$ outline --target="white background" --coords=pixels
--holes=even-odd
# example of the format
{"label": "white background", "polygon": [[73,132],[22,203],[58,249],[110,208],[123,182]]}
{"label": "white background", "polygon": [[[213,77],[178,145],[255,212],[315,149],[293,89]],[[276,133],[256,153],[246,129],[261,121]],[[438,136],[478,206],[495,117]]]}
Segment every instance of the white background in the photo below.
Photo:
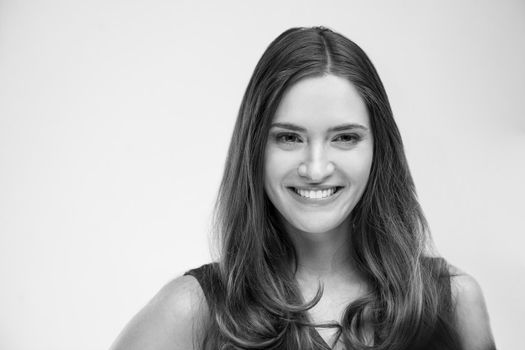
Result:
{"label": "white background", "polygon": [[515,349],[523,344],[525,261],[523,256],[525,177],[525,3],[521,1],[233,1],[76,1],[0,1],[0,349],[15,350],[107,349],[127,321],[170,279],[211,260],[208,242],[210,217],[235,117],[245,88],[256,63],[269,42],[290,26],[326,25],[358,42],[374,61],[386,87],[404,142],[423,208],[428,216],[438,250],[451,262],[476,277],[485,293],[498,348]]}

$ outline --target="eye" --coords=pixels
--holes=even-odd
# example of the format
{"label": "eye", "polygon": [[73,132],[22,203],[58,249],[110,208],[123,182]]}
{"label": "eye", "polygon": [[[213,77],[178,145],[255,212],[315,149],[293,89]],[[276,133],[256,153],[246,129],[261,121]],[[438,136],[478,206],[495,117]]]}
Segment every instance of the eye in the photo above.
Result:
{"label": "eye", "polygon": [[354,144],[360,141],[361,140],[361,136],[357,134],[340,134],[334,138],[334,141],[343,143],[348,144]]}
{"label": "eye", "polygon": [[294,143],[298,143],[302,142],[299,136],[299,135],[292,133],[280,133],[275,136],[277,142],[281,143],[290,144]]}

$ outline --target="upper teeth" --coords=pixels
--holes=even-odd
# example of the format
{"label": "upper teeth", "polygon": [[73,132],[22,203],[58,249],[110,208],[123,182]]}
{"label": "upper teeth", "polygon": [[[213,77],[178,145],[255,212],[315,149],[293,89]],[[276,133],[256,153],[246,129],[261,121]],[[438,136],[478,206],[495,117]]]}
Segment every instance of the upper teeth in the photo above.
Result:
{"label": "upper teeth", "polygon": [[303,197],[314,199],[320,199],[328,197],[332,195],[333,195],[336,190],[336,187],[324,190],[311,190],[295,189],[296,192]]}

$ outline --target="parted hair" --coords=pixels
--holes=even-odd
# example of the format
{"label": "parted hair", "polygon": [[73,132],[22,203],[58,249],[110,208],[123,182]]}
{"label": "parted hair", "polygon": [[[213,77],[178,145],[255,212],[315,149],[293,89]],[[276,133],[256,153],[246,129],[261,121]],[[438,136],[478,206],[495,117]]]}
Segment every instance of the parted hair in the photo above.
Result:
{"label": "parted hair", "polygon": [[[368,294],[352,302],[346,307],[341,324],[323,325],[337,328],[340,339],[347,349],[458,349],[453,323],[448,267],[443,259],[427,257],[427,251],[430,241],[426,220],[420,207],[405,155],[402,141],[383,85],[371,61],[359,46],[344,36],[324,27],[290,28],[277,37],[264,52],[253,73],[241,103],[228,152],[214,213],[214,227],[219,237],[220,257],[212,278],[214,286],[208,301],[209,318],[199,345],[203,349],[328,349],[327,345],[314,336],[307,312],[322,296],[322,287],[313,300],[303,300],[294,277],[295,251],[274,206],[265,193],[263,182],[265,149],[272,119],[284,93],[294,84],[304,78],[330,74],[347,79],[354,85],[367,106],[374,143],[371,172],[365,191],[351,214],[350,248],[356,267],[365,277],[371,289]],[[373,329],[373,346],[366,339],[364,324]]]}

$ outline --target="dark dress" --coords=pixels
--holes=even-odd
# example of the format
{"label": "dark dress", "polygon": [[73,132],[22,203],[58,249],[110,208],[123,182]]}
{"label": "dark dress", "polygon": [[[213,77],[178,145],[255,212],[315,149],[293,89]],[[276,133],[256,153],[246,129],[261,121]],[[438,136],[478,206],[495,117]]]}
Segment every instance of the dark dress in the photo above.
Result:
{"label": "dark dress", "polygon": [[[448,274],[435,275],[439,282],[440,293],[441,297],[440,304],[444,306],[441,314],[429,340],[425,342],[424,346],[411,347],[406,350],[462,350],[454,330],[449,327],[451,321],[452,313],[450,278]],[[191,275],[197,280],[201,287],[208,306],[213,305],[214,300],[213,296],[217,294],[213,291],[218,287],[218,263],[210,263],[188,271],[183,275]],[[323,348],[330,348],[314,327],[311,327],[311,334],[317,343],[324,344]],[[444,263],[444,259],[428,258],[426,263],[435,265]]]}

